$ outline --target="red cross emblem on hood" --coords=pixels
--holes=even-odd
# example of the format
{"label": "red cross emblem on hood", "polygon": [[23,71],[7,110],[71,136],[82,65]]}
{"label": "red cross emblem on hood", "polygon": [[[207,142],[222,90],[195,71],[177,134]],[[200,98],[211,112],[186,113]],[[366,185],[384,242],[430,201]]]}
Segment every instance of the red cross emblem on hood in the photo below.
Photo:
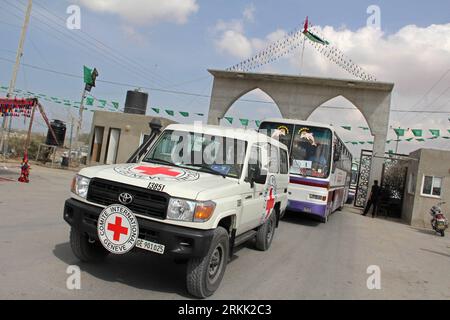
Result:
{"label": "red cross emblem on hood", "polygon": [[149,175],[164,175],[172,177],[175,177],[181,174],[179,171],[173,171],[171,168],[167,167],[158,167],[142,166],[138,166],[140,167],[135,167],[134,169],[139,171],[144,174]]}

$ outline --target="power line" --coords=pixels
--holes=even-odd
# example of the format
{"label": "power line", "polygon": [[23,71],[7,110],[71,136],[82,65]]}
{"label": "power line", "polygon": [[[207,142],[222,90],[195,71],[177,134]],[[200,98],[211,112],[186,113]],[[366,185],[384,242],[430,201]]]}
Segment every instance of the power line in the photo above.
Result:
{"label": "power line", "polygon": [[[96,82],[101,83],[118,86],[125,87],[136,87],[152,91],[172,94],[189,96],[205,98],[211,98],[211,95],[184,91],[171,90],[152,87],[136,84],[127,83],[108,80],[103,80],[97,79]],[[23,66],[42,71],[77,79],[82,79],[83,77],[79,75],[55,70],[34,65],[25,63],[22,63]],[[390,112],[403,113],[413,113],[446,114],[450,114],[450,111],[415,110],[395,109],[391,109]],[[274,101],[269,101],[250,99],[240,99],[239,102],[245,102],[267,104],[276,105]],[[322,108],[344,110],[351,110],[358,111],[358,109],[351,107],[340,107],[328,106],[324,105],[319,107]],[[0,60],[13,63],[14,61],[8,58],[0,57]]]}

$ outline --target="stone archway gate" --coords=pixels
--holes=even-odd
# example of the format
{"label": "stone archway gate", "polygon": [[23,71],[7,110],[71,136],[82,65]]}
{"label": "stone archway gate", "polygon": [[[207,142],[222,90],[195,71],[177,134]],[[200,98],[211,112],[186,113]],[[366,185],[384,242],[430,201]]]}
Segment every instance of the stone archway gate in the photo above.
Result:
{"label": "stone archway gate", "polygon": [[354,80],[323,78],[273,74],[236,72],[237,71],[208,70],[214,77],[208,117],[208,124],[218,124],[235,101],[247,93],[255,89],[260,89],[272,98],[284,118],[307,120],[314,110],[326,102],[338,96],[342,96],[354,104],[364,116],[374,138],[373,150],[369,182],[372,184],[374,180],[381,179],[386,140],[388,130],[391,96],[394,84],[388,83]]}

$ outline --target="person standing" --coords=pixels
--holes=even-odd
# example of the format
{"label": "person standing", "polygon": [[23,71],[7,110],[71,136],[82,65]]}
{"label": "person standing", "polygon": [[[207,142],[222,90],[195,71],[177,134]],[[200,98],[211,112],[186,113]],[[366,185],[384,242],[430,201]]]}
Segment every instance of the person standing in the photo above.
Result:
{"label": "person standing", "polygon": [[380,194],[380,188],[378,185],[378,180],[375,180],[370,193],[369,199],[362,215],[366,216],[369,211],[371,206],[373,206],[372,212],[372,216],[374,219],[376,212],[379,198]]}

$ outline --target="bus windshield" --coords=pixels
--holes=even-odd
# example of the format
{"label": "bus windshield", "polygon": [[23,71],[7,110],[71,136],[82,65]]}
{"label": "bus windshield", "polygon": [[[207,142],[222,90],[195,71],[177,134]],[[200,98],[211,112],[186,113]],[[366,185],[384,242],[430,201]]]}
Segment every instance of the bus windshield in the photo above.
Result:
{"label": "bus windshield", "polygon": [[259,131],[277,139],[288,147],[290,154],[290,162],[291,166],[290,173],[319,178],[328,178],[330,171],[332,145],[332,133],[330,129],[305,125],[274,122],[263,122],[260,127]]}
{"label": "bus windshield", "polygon": [[307,176],[322,178],[328,177],[330,170],[332,143],[332,133],[330,129],[308,126],[300,126],[296,125],[291,149],[291,168],[290,173],[295,174],[299,174]]}

